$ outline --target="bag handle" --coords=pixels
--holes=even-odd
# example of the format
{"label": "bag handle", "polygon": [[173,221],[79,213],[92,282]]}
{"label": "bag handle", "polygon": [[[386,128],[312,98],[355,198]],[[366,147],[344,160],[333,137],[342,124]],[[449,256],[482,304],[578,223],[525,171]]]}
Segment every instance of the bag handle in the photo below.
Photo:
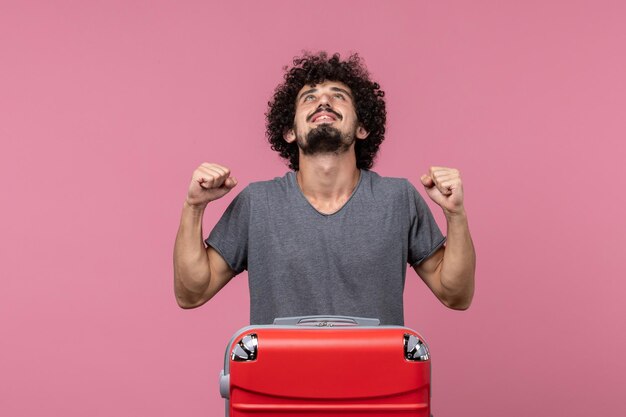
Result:
{"label": "bag handle", "polygon": [[355,326],[376,326],[380,325],[380,320],[373,318],[366,318],[349,316],[327,315],[313,315],[311,316],[305,316],[287,317],[275,318],[273,324],[278,325],[304,326],[319,327],[332,327]]}

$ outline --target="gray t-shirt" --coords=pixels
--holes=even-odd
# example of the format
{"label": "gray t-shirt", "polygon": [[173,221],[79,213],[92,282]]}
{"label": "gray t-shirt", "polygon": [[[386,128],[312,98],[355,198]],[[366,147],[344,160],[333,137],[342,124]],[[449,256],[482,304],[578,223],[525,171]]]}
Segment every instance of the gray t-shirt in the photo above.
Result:
{"label": "gray t-shirt", "polygon": [[361,170],[360,179],[351,197],[339,211],[329,215],[318,212],[301,192],[293,171],[269,181],[251,183],[236,196],[206,240],[206,244],[216,249],[236,273],[248,270],[251,309],[250,324],[269,324],[277,317],[312,315],[342,315],[379,318],[383,325],[403,325],[403,293],[407,264],[414,265],[420,263],[440,247],[445,240],[423,198],[406,179],[381,177],[373,171]]}

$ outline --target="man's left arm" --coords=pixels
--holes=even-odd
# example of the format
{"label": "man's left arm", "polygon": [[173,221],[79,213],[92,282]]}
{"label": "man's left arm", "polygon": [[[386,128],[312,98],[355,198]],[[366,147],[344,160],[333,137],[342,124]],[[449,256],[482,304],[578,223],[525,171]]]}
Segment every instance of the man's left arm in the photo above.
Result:
{"label": "man's left arm", "polygon": [[421,181],[429,197],[443,209],[447,222],[447,238],[446,245],[422,262],[414,266],[415,271],[443,304],[452,309],[463,310],[469,308],[474,294],[474,279],[476,260],[475,252],[468,226],[467,216],[463,204],[463,188],[459,171],[455,169],[442,167],[430,167],[429,174],[421,176]]}

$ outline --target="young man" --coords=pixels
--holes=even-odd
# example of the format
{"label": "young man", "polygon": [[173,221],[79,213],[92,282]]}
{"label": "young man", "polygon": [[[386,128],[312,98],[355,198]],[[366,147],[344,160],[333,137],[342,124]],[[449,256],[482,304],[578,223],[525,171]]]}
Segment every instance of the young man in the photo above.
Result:
{"label": "young man", "polygon": [[447,240],[441,233],[423,199],[406,179],[382,177],[369,170],[384,138],[386,115],[383,90],[373,82],[356,54],[343,62],[337,53],[330,58],[324,53],[294,59],[294,66],[285,73],[285,82],[277,87],[267,113],[267,135],[272,147],[288,160],[292,171],[280,178],[250,184],[235,198],[204,243],[201,226],[203,213],[210,202],[222,197],[238,184],[229,169],[214,163],[204,163],[194,171],[183,211],[174,251],[174,275],[176,299],[182,308],[195,308],[207,302],[238,273],[248,269],[251,309],[251,324],[270,324],[275,317],[327,314],[380,318],[382,324],[403,325],[403,294],[407,263],[411,265],[439,300],[449,308],[464,310],[471,304],[474,290],[475,255],[463,203],[463,187],[458,169],[433,167],[420,179],[429,197],[443,209],[447,222]]}

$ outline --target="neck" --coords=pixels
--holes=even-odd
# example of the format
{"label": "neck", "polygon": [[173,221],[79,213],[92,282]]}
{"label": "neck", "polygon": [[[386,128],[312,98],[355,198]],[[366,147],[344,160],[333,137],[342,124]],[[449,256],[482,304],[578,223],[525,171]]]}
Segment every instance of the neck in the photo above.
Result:
{"label": "neck", "polygon": [[348,151],[340,154],[325,154],[310,156],[300,154],[299,169],[296,174],[300,188],[307,199],[314,203],[333,205],[344,202],[350,197],[360,178],[360,171],[356,165],[356,160],[353,144]]}

